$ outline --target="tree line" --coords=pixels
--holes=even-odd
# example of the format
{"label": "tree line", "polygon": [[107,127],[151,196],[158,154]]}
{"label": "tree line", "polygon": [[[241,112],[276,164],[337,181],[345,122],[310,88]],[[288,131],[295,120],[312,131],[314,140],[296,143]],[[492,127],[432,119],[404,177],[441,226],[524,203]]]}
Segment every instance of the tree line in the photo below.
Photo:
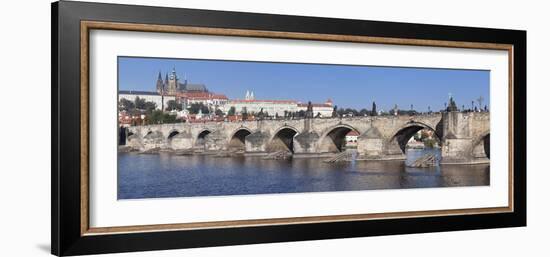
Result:
{"label": "tree line", "polygon": [[150,101],[146,101],[146,99],[136,96],[136,98],[132,101],[122,98],[119,101],[119,111],[126,111],[130,116],[135,117],[140,117],[141,120],[141,115],[145,115],[143,122],[148,125],[154,124],[165,123],[174,123],[179,122],[176,117],[176,115],[169,114],[157,109],[157,103]]}

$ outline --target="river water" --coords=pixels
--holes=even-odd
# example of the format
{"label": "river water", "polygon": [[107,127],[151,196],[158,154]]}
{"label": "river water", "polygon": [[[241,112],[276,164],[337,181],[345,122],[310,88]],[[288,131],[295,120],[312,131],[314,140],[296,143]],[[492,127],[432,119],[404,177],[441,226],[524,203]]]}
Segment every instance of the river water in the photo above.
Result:
{"label": "river water", "polygon": [[489,185],[489,165],[447,165],[428,168],[414,168],[406,167],[405,162],[409,163],[426,154],[433,153],[440,157],[439,149],[407,149],[407,161],[362,161],[331,163],[324,163],[320,158],[310,158],[286,160],[264,160],[259,157],[235,157],[223,158],[203,155],[181,156],[172,155],[168,153],[152,154],[118,153],[118,199],[124,199],[232,195],[255,194],[311,192],[416,188],[470,186],[478,186]]}

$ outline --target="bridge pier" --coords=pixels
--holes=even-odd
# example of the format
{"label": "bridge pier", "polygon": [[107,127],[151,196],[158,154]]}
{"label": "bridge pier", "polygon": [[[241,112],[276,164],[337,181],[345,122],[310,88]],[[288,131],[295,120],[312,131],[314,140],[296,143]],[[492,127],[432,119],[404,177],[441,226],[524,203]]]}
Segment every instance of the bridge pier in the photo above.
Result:
{"label": "bridge pier", "polygon": [[179,133],[168,139],[168,146],[174,150],[187,150],[192,148],[193,146],[193,138],[190,132],[185,131],[181,133]]}
{"label": "bridge pier", "polygon": [[[441,164],[468,164],[489,163],[488,154],[477,145],[481,144],[485,144],[488,153],[488,145],[483,139],[488,136],[489,127],[488,116],[484,116],[476,117],[475,113],[447,112],[442,115],[443,136],[441,149],[442,151],[442,157]],[[481,123],[483,126],[477,125]]]}
{"label": "bridge pier", "polygon": [[250,154],[263,154],[267,153],[267,146],[269,141],[271,137],[268,133],[261,131],[257,131],[250,134],[245,137],[245,153]]}
{"label": "bridge pier", "polygon": [[357,150],[359,155],[359,159],[364,160],[389,160],[404,159],[406,158],[399,148],[397,144],[388,141],[376,127],[370,127],[365,133],[358,137],[358,141]]}
{"label": "bridge pier", "polygon": [[384,154],[385,146],[385,140],[382,136],[379,130],[375,127],[370,127],[367,131],[358,137],[357,144],[357,150],[359,154],[362,158],[369,159],[379,159]]}
{"label": "bridge pier", "polygon": [[140,135],[132,134],[134,135],[131,135],[127,136],[126,141],[126,146],[127,146],[134,150],[139,150],[143,148],[143,143],[142,143]]}
{"label": "bridge pier", "polygon": [[270,152],[285,150],[292,151],[295,157],[314,157],[331,156],[345,149],[346,136],[351,130],[359,133],[357,141],[358,160],[388,160],[405,159],[404,151],[409,138],[422,128],[435,131],[434,136],[440,139],[442,150],[442,164],[461,163],[467,164],[488,162],[489,152],[489,135],[490,117],[489,113],[478,113],[445,112],[441,113],[412,116],[386,116],[342,118],[311,118],[299,120],[274,120],[226,122],[164,124],[128,127],[125,142],[125,150],[149,151],[156,149],[170,149],[176,151],[228,151],[232,149],[238,149],[248,155],[264,155]]}
{"label": "bridge pier", "polygon": [[227,150],[228,140],[224,133],[219,130],[217,130],[205,136],[204,143],[204,151],[218,151]]}
{"label": "bridge pier", "polygon": [[294,153],[300,155],[315,154],[319,153],[318,148],[319,135],[317,133],[310,131],[306,131],[308,132],[301,133],[294,137]]}

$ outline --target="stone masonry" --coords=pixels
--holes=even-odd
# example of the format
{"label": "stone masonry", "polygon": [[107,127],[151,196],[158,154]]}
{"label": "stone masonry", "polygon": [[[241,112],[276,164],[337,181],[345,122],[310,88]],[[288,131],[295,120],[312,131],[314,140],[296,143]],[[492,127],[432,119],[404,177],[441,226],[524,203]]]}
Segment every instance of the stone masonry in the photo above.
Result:
{"label": "stone masonry", "polygon": [[489,138],[490,112],[444,112],[412,116],[381,116],[338,118],[308,118],[297,120],[267,120],[232,122],[185,123],[136,126],[128,128],[126,144],[136,150],[145,151],[152,149],[179,150],[188,150],[210,152],[215,152],[239,149],[250,155],[261,155],[280,150],[290,150],[295,157],[324,156],[341,151],[345,135],[352,129],[360,134],[357,144],[359,159],[374,160],[403,159],[406,142],[420,129],[432,129],[440,140],[442,149],[442,164],[487,162],[489,155]]}

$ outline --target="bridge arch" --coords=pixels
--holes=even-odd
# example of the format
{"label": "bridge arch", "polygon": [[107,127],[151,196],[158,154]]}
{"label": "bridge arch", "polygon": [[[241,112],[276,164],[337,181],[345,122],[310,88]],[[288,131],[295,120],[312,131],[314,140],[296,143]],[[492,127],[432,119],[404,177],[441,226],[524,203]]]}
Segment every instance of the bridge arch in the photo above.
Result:
{"label": "bridge arch", "polygon": [[228,143],[228,149],[233,150],[245,150],[245,137],[251,134],[252,132],[253,131],[248,128],[244,127],[241,127],[235,130],[230,134],[231,136]]}
{"label": "bridge arch", "polygon": [[296,128],[287,125],[279,128],[275,132],[273,136],[269,142],[266,148],[267,152],[285,151],[294,152],[294,137],[300,132]]}
{"label": "bridge arch", "polygon": [[437,129],[425,123],[419,122],[409,122],[392,133],[392,136],[389,141],[389,146],[390,150],[395,147],[398,147],[402,153],[405,153],[407,144],[412,136],[422,129],[426,129],[432,131],[435,139],[440,143],[441,141],[439,134],[437,133]]}
{"label": "bridge arch", "polygon": [[195,146],[200,147],[204,147],[206,142],[206,136],[214,132],[209,129],[203,129],[198,133],[196,138],[195,141]]}
{"label": "bridge arch", "polygon": [[153,133],[153,131],[152,130],[148,130],[143,137],[145,138],[147,136]]}
{"label": "bridge arch", "polygon": [[181,133],[177,130],[174,129],[172,130],[168,133],[167,140],[167,146],[172,147],[172,142],[173,138],[179,134]]}
{"label": "bridge arch", "polygon": [[486,158],[490,159],[490,131],[486,131],[483,133],[474,140],[472,146],[472,154],[474,158]]}
{"label": "bridge arch", "polygon": [[175,136],[179,134],[180,132],[178,130],[175,129],[171,130],[168,134],[167,139],[170,140]]}
{"label": "bridge arch", "polygon": [[349,132],[354,131],[360,134],[359,130],[352,126],[347,124],[339,124],[329,128],[325,132],[321,137],[320,142],[320,148],[322,152],[340,152],[345,150],[346,136]]}

